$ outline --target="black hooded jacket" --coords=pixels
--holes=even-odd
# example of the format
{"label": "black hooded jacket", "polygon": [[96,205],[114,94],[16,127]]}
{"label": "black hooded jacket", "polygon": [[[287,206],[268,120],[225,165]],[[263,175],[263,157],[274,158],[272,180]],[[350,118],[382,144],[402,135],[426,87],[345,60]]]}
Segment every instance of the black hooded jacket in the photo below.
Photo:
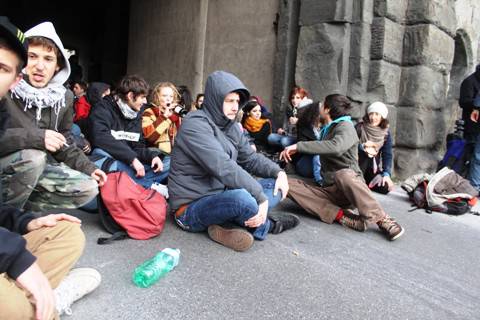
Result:
{"label": "black hooded jacket", "polygon": [[[36,259],[26,248],[26,241],[21,235],[27,232],[26,227],[28,223],[37,217],[32,213],[26,213],[13,207],[7,205],[3,205],[1,185],[0,183],[0,273],[7,273],[10,278],[15,279],[34,263]],[[3,134],[8,120],[8,115],[0,100],[0,136]]]}
{"label": "black hooded jacket", "polygon": [[160,155],[160,151],[156,152],[151,150],[146,147],[141,124],[141,120],[143,108],[138,112],[136,119],[126,119],[121,112],[113,96],[111,95],[106,97],[96,104],[91,113],[88,119],[88,124],[89,138],[93,148],[100,148],[107,152],[115,159],[130,165],[136,157],[137,159],[144,164],[150,165],[153,158]]}
{"label": "black hooded jacket", "polygon": [[480,132],[480,125],[470,120],[470,115],[473,109],[474,109],[473,102],[475,98],[480,92],[480,64],[476,66],[476,71],[461,82],[460,93],[459,104],[462,109],[462,118],[465,122],[465,132],[468,134],[475,134]]}
{"label": "black hooded jacket", "polygon": [[262,155],[254,152],[245,136],[241,132],[240,124],[226,117],[223,112],[223,103],[227,94],[234,92],[240,94],[240,107],[248,100],[249,93],[241,81],[232,74],[222,71],[217,71],[208,76],[205,91],[205,98],[202,109],[188,114],[184,119],[177,135],[175,144],[171,154],[171,164],[168,183],[170,207],[174,211],[182,205],[190,203],[202,197],[217,194],[228,189],[245,189],[260,203],[267,199],[260,184],[253,178],[251,174],[261,177],[276,178],[281,169],[273,162]]}

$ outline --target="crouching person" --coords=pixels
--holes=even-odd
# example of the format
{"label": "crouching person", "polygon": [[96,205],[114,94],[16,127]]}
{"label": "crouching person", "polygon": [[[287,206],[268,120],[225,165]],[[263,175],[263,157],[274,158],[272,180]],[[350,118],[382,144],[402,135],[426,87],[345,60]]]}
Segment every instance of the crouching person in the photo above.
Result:
{"label": "crouching person", "polygon": [[[93,290],[100,284],[101,276],[96,270],[89,268],[71,269],[80,256],[84,248],[85,238],[80,226],[80,219],[64,214],[54,214],[39,218],[32,213],[23,211],[3,203],[0,184],[0,319],[51,319],[65,313],[70,313],[71,304]],[[2,69],[0,80],[0,137],[5,132],[8,114],[3,105],[3,96],[21,80],[20,70],[24,67],[27,60],[27,52],[25,46],[23,33],[9,22],[8,18],[0,16],[0,65]]]}
{"label": "crouching person", "polygon": [[36,211],[42,211],[53,208],[77,208],[94,199],[98,192],[98,183],[102,186],[107,176],[93,164],[75,144],[71,136],[71,129],[73,121],[73,94],[62,85],[70,76],[70,66],[63,45],[51,22],[44,22],[25,32],[28,45],[28,59],[23,78],[6,96],[3,107],[10,117],[3,136],[0,140],[0,168],[3,187],[4,202],[17,208],[24,208]]}
{"label": "crouching person", "polygon": [[[287,161],[291,161],[291,156],[297,152],[309,154],[319,154],[321,162],[321,172],[324,180],[323,187],[309,185],[297,179],[289,179],[290,189],[288,196],[298,204],[307,212],[320,218],[323,222],[330,223],[336,221],[345,226],[361,232],[367,230],[367,223],[375,223],[382,230],[390,241],[398,238],[404,233],[404,229],[392,218],[388,216],[375,198],[365,182],[358,164],[358,146],[359,140],[353,125],[348,114],[351,107],[350,99],[338,94],[326,96],[324,103],[319,105],[321,121],[324,125],[320,133],[320,141],[305,141],[286,147],[280,156]],[[349,208],[357,207],[359,215],[354,214]]]}
{"label": "crouching person", "polygon": [[[245,251],[253,245],[254,239],[264,240],[268,233],[279,233],[298,225],[299,221],[295,215],[267,215],[268,211],[279,203],[288,194],[288,183],[286,174],[272,161],[254,151],[236,123],[235,119],[240,106],[248,100],[249,93],[241,81],[233,75],[222,71],[217,71],[209,75],[206,83],[205,98],[202,109],[186,116],[179,131],[172,153],[169,181],[170,207],[174,213],[176,222],[182,229],[192,232],[201,232],[207,230],[212,240],[237,251]],[[256,181],[251,174],[261,177],[266,179]],[[243,228],[227,228],[231,225]]]}
{"label": "crouching person", "polygon": [[160,158],[160,150],[154,151],[146,147],[142,129],[141,119],[149,88],[144,79],[133,75],[124,77],[120,82],[115,94],[107,96],[96,104],[92,111],[88,121],[89,135],[93,147],[92,155],[97,165],[102,166],[108,160],[108,171],[124,171],[138,183],[144,187],[157,189],[160,183],[164,183],[167,179],[169,168],[168,161],[163,162]]}

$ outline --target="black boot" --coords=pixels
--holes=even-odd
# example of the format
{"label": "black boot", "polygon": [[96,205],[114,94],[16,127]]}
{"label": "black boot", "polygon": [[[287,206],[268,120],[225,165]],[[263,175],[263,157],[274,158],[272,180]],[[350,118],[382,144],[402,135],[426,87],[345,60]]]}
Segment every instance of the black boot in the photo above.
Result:
{"label": "black boot", "polygon": [[286,230],[291,229],[297,226],[300,222],[299,218],[296,215],[292,214],[288,214],[279,213],[275,214],[270,214],[268,215],[268,219],[270,219],[272,224],[271,228],[269,232],[276,234],[280,233]]}

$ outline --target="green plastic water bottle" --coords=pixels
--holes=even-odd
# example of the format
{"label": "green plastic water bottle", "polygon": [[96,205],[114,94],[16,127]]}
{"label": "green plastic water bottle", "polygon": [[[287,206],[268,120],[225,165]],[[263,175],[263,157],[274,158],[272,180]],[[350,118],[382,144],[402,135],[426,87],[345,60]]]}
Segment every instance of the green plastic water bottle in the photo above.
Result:
{"label": "green plastic water bottle", "polygon": [[133,277],[133,282],[139,287],[145,288],[149,287],[156,282],[162,277],[166,275],[170,271],[179,264],[180,250],[178,249],[166,248],[157,254],[157,255],[141,264],[134,270]]}

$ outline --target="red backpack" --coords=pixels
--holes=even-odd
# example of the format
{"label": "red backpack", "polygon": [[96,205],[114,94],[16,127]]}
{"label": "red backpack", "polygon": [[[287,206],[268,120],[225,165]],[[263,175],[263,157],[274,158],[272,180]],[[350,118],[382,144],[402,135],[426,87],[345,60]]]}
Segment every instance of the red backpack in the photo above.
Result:
{"label": "red backpack", "polygon": [[120,239],[124,239],[128,236],[134,239],[141,240],[145,240],[159,235],[163,229],[166,217],[167,205],[165,198],[159,193],[152,189],[146,189],[130,178],[126,172],[112,172],[107,174],[108,178],[104,186],[100,188],[99,207],[100,220],[105,228],[112,236],[108,238],[99,238],[97,244],[105,244]]}

